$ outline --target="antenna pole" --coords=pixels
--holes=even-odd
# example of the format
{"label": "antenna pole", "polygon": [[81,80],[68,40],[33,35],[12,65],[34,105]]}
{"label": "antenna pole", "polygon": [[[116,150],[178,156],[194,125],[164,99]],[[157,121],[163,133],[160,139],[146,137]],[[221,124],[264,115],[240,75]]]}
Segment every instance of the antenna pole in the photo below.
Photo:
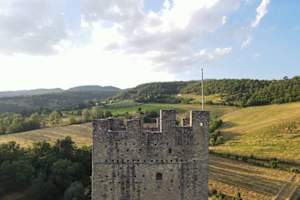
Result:
{"label": "antenna pole", "polygon": [[201,80],[202,90],[202,112],[204,109],[204,79],[203,68],[201,68],[201,72],[202,76]]}

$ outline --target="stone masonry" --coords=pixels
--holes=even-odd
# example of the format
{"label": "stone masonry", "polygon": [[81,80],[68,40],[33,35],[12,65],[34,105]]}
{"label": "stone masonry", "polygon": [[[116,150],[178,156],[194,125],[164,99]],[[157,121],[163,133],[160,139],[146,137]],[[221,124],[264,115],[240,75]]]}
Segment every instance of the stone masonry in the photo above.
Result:
{"label": "stone masonry", "polygon": [[190,111],[190,125],[180,127],[176,125],[176,110],[160,110],[160,121],[157,128],[144,128],[141,119],[132,119],[125,122],[119,119],[103,119],[94,121],[93,141],[92,200],[208,200],[208,139],[209,113],[205,111]]}

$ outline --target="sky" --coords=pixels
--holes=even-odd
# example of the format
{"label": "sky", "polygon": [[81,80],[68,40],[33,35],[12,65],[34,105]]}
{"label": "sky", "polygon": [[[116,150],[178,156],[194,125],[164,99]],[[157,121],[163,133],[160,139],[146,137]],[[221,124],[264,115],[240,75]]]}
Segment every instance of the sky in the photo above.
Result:
{"label": "sky", "polygon": [[292,77],[300,74],[300,1],[295,0],[161,0],[27,0],[0,0],[0,91],[42,88],[68,88],[81,85],[111,85],[123,88],[133,87],[142,83],[158,81],[191,80],[199,80],[201,68],[204,67],[205,78],[240,78],[263,79],[280,79],[285,76]]}

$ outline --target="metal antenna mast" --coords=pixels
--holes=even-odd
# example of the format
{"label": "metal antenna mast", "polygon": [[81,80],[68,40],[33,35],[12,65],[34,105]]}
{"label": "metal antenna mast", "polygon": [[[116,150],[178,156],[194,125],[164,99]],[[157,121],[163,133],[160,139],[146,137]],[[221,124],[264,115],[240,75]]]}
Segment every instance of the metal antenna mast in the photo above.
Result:
{"label": "metal antenna mast", "polygon": [[202,92],[202,112],[204,109],[204,79],[203,68],[201,68],[202,80],[201,78]]}

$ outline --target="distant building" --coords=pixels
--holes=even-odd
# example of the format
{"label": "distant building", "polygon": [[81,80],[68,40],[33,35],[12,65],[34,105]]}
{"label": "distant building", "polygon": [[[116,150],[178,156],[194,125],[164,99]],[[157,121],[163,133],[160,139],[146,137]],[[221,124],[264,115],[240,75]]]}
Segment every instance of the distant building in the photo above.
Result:
{"label": "distant building", "polygon": [[156,128],[144,128],[140,119],[133,119],[129,120],[125,123],[118,119],[103,119],[94,121],[93,142],[92,199],[93,200],[208,200],[208,137],[209,113],[205,111],[191,111],[190,116],[190,125],[182,127],[176,126],[176,110],[160,110],[160,122]]}

